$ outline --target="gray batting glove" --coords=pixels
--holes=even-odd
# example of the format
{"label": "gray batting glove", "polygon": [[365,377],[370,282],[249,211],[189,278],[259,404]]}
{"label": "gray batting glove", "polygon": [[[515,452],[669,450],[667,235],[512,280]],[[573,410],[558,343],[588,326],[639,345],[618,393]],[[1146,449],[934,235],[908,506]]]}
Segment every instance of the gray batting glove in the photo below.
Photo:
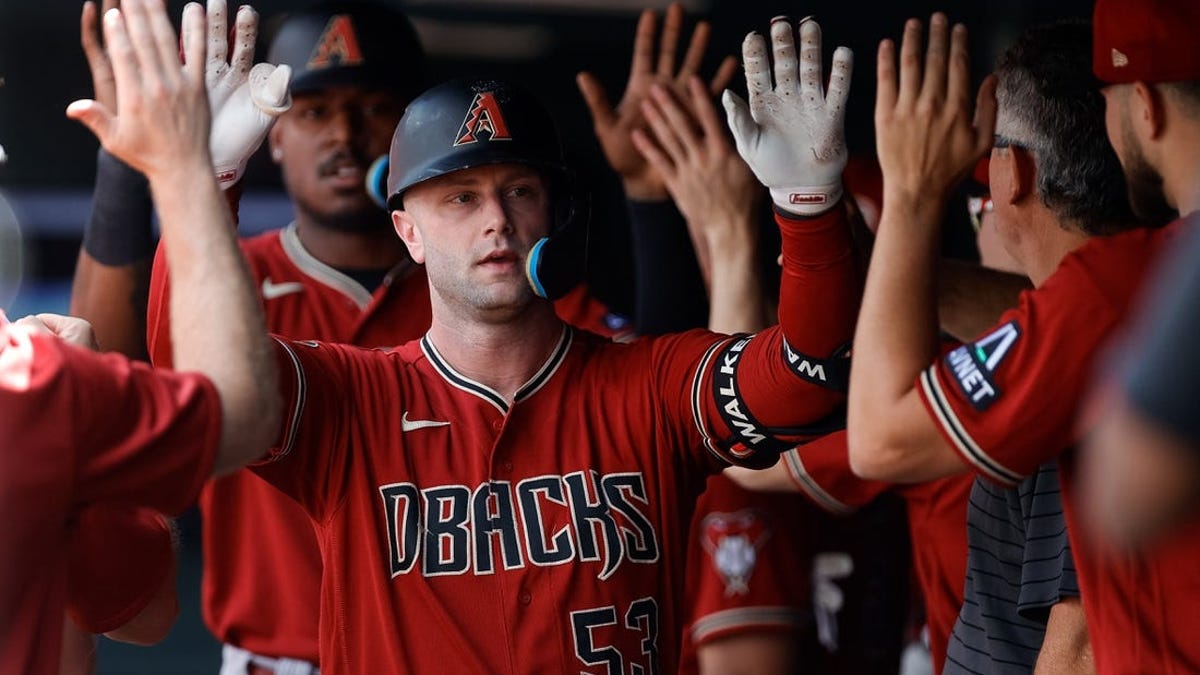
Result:
{"label": "gray batting glove", "polygon": [[854,55],[848,48],[838,47],[834,54],[829,92],[823,91],[821,31],[817,22],[806,16],[799,24],[802,46],[798,65],[792,27],[786,17],[776,17],[771,23],[771,37],[774,57],[774,87],[763,36],[749,33],[743,42],[743,59],[749,95],[749,105],[729,90],[724,91],[722,100],[738,151],[760,181],[769,189],[776,207],[792,213],[809,216],[820,214],[832,208],[842,194],[842,172],[849,158],[844,136],[844,119]]}

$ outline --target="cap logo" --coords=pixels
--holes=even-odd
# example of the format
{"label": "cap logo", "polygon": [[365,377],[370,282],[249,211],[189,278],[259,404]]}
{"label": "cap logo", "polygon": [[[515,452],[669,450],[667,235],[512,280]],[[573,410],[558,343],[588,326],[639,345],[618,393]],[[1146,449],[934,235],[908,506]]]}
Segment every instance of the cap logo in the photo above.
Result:
{"label": "cap logo", "polygon": [[458,132],[453,147],[477,142],[482,134],[487,134],[484,140],[493,141],[512,140],[506,121],[493,92],[482,92],[475,95],[468,112]]}
{"label": "cap logo", "polygon": [[1124,67],[1129,64],[1129,60],[1127,56],[1116,48],[1112,48],[1111,51],[1112,66],[1118,68]]}
{"label": "cap logo", "polygon": [[307,63],[307,68],[311,70],[322,69],[335,65],[348,66],[363,64],[363,57],[350,15],[341,14],[331,17],[320,37]]}

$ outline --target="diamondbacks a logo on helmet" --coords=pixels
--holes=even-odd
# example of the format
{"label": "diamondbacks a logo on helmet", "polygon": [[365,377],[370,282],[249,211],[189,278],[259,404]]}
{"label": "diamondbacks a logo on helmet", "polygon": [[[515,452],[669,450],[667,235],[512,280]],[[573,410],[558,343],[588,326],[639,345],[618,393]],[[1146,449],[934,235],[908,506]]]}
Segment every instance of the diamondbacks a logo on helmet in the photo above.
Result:
{"label": "diamondbacks a logo on helmet", "polygon": [[712,512],[701,521],[701,539],[703,548],[709,555],[715,568],[725,582],[725,596],[743,595],[749,592],[748,584],[757,562],[757,553],[770,535],[768,527],[754,510],[748,509],[732,513]]}
{"label": "diamondbacks a logo on helmet", "polygon": [[480,139],[480,134],[485,134],[483,140],[494,141],[512,140],[505,118],[493,92],[476,93],[464,120],[456,136],[453,147],[476,142]]}
{"label": "diamondbacks a logo on helmet", "polygon": [[330,18],[308,61],[307,66],[309,70],[326,68],[334,65],[349,66],[363,64],[363,58],[351,17],[343,13]]}

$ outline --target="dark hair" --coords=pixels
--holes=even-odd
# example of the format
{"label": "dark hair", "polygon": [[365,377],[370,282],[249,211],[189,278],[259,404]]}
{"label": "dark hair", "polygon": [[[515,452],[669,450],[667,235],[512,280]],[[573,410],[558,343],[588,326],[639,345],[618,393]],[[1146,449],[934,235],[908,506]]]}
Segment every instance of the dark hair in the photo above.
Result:
{"label": "dark hair", "polygon": [[1105,131],[1105,102],[1091,68],[1092,34],[1089,22],[1073,19],[1028,29],[998,58],[995,70],[998,80],[997,96],[1001,113],[996,134],[1012,139],[1033,152],[1037,175],[1037,190],[1042,201],[1064,224],[1071,224],[1089,234],[1109,234],[1139,226],[1129,206],[1124,173]]}

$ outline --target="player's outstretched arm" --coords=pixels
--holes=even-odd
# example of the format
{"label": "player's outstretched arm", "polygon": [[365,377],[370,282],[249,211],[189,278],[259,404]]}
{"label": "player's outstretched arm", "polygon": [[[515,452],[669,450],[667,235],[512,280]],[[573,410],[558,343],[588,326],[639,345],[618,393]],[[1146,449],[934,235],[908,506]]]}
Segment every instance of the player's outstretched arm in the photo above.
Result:
{"label": "player's outstretched arm", "polygon": [[67,114],[89,128],[107,150],[147,176],[161,221],[174,286],[171,303],[172,337],[177,369],[203,372],[211,379],[221,395],[223,420],[216,472],[229,471],[262,456],[277,435],[280,407],[276,369],[262,313],[237,246],[229,212],[213,174],[209,138],[211,120],[205,88],[207,33],[203,8],[193,3],[184,8],[183,44],[186,63],[180,63],[177,38],[160,0],[125,0],[123,7],[106,12],[102,23],[116,82],[117,110],[91,100],[73,102]]}
{"label": "player's outstretched arm", "polygon": [[[685,94],[688,81],[699,72],[711,29],[707,22],[700,21],[694,30],[682,63],[676,68],[677,49],[683,22],[683,7],[677,1],[667,8],[659,41],[655,44],[657,17],[653,10],[646,9],[638,21],[628,80],[621,100],[614,109],[599,79],[589,72],[581,72],[577,78],[577,84],[589,109],[596,134],[608,163],[620,176],[628,198],[641,201],[660,201],[669,198],[663,179],[635,148],[631,139],[631,131],[647,126],[640,104],[648,97],[651,86],[657,84],[671,88],[679,94]],[[720,65],[708,86],[713,94],[724,89],[736,71],[736,61],[728,56]]]}
{"label": "player's outstretched arm", "polygon": [[833,372],[845,362],[835,362],[838,350],[849,343],[858,306],[860,289],[845,211],[841,206],[841,174],[847,159],[844,131],[844,111],[849,89],[852,53],[843,47],[835,50],[829,90],[823,89],[821,27],[809,17],[799,22],[800,50],[797,55],[796,29],[788,18],[780,17],[771,21],[771,61],[764,36],[752,32],[742,43],[749,102],[726,90],[722,99],[739,154],[771,195],[781,236],[783,265],[778,312],[780,330],[761,333],[747,349],[756,354],[750,361],[769,368],[784,367],[778,374],[762,371],[738,376],[739,390],[759,421],[768,427],[808,424],[831,413],[842,401],[845,381]]}
{"label": "player's outstretched arm", "polygon": [[855,471],[866,478],[906,482],[926,480],[967,470],[957,454],[941,436],[914,387],[918,376],[937,357],[938,327],[935,272],[943,207],[949,192],[991,145],[995,119],[994,78],[989,78],[980,89],[974,120],[971,113],[966,28],[957,24],[951,32],[947,18],[939,13],[931,18],[928,49],[922,60],[922,25],[914,18],[906,23],[900,56],[898,84],[894,44],[888,39],[880,44],[877,67],[878,81],[875,121],[878,151],[884,179],[884,205],[855,336],[848,419],[850,458]]}
{"label": "player's outstretched arm", "polygon": [[[68,313],[91,321],[103,349],[141,360],[147,360],[145,337],[146,301],[154,243],[151,225],[152,205],[146,178],[101,148],[98,158],[91,210],[84,227],[83,243],[77,261]],[[90,0],[83,5],[81,16],[81,41],[92,78],[94,100],[111,110],[116,110],[116,90],[112,67],[100,30],[100,14],[118,6],[118,0],[104,0],[101,9]]]}
{"label": "player's outstretched arm", "polygon": [[653,139],[644,131],[636,128],[632,133],[633,144],[663,179],[669,193],[685,217],[697,255],[706,274],[710,305],[708,328],[721,333],[754,333],[768,326],[767,309],[757,265],[758,229],[756,220],[762,189],[728,138],[708,91],[700,79],[694,76],[689,83],[687,97],[678,101],[668,88],[655,85],[642,105]]}

